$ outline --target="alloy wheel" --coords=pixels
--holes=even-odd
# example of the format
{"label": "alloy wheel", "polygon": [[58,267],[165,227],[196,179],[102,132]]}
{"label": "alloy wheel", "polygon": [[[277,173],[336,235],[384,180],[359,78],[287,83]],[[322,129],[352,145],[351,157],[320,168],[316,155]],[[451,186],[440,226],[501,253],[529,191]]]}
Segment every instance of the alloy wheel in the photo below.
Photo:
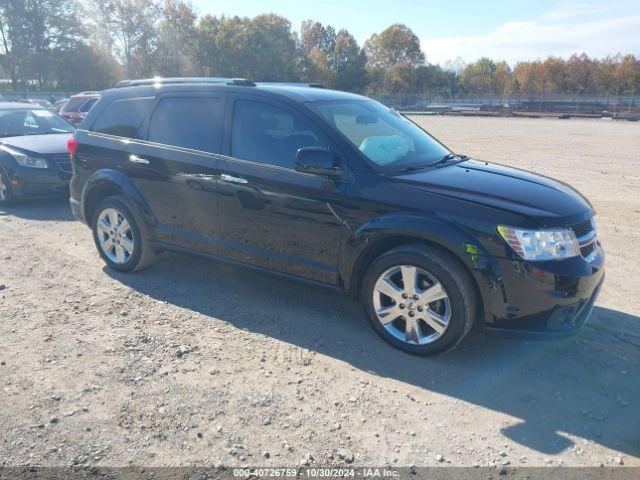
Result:
{"label": "alloy wheel", "polygon": [[105,255],[113,262],[117,264],[123,264],[127,262],[133,254],[135,245],[133,234],[130,224],[123,214],[114,208],[107,208],[100,213],[97,222],[97,230],[99,245]]}
{"label": "alloy wheel", "polygon": [[449,297],[443,285],[429,272],[414,265],[398,265],[388,269],[380,275],[374,285],[373,294],[373,302],[376,315],[379,321],[389,333],[399,340],[406,343],[420,345],[431,343],[441,338],[447,329],[451,316],[451,309]]}

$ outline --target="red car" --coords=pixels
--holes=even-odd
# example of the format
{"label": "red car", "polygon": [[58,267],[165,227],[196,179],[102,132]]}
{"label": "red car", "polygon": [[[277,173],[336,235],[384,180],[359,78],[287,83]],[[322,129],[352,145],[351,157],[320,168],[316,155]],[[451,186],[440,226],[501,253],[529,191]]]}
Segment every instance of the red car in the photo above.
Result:
{"label": "red car", "polygon": [[67,120],[77,126],[82,122],[95,103],[99,100],[100,96],[99,92],[82,92],[70,97],[68,102],[64,105],[60,111],[60,115]]}

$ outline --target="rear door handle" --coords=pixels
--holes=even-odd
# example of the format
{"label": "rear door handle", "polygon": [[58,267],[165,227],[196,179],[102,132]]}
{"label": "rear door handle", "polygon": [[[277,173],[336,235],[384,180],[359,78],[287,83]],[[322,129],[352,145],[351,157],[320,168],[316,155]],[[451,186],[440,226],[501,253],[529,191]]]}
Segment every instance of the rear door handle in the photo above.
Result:
{"label": "rear door handle", "polygon": [[221,180],[233,183],[240,184],[247,184],[248,182],[246,179],[239,177],[232,176],[227,174],[221,174],[220,179],[221,177]]}
{"label": "rear door handle", "polygon": [[150,163],[147,159],[136,156],[138,155],[131,154],[129,157],[129,161],[140,164],[148,165]]}

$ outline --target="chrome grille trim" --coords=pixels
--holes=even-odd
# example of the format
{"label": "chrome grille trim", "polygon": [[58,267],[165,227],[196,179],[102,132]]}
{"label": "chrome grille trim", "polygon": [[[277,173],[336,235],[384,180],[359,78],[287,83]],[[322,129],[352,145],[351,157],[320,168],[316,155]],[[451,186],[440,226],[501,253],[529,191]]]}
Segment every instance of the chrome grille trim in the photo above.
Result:
{"label": "chrome grille trim", "polygon": [[[575,225],[571,227],[576,235],[580,250],[580,254],[587,262],[591,262],[594,258],[597,251],[596,247],[597,245],[597,236],[594,219],[592,218],[587,221],[580,224]],[[578,232],[582,233],[582,235],[578,237]]]}

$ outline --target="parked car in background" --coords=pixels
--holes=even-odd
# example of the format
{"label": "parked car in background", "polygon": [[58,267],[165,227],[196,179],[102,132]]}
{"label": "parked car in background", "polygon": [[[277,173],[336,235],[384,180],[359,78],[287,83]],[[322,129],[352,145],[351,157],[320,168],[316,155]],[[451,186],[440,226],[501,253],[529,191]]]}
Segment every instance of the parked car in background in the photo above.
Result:
{"label": "parked car in background", "polygon": [[583,196],[566,184],[525,171],[471,159],[455,153],[399,113],[366,97],[314,87],[255,83],[246,80],[216,79],[149,79],[104,92],[101,99],[68,143],[73,166],[70,203],[74,214],[91,226],[97,251],[111,269],[127,272],[148,267],[161,249],[195,253],[347,291],[361,301],[375,331],[390,344],[413,354],[430,355],[454,348],[477,321],[499,333],[562,336],[573,333],[589,318],[604,278],[604,254],[596,235],[593,208]]}
{"label": "parked car in background", "polygon": [[61,109],[68,103],[69,99],[70,98],[65,98],[63,99],[57,100],[54,104],[52,108],[53,112],[60,113]]}
{"label": "parked car in background", "polygon": [[68,184],[72,174],[70,160],[66,145],[71,133],[75,130],[74,126],[55,113],[38,105],[24,103],[2,102],[0,106],[0,205],[8,205],[22,198],[63,195],[68,191]]}
{"label": "parked car in background", "polygon": [[20,101],[23,103],[28,103],[41,106],[48,109],[51,109],[53,105],[49,100],[45,99],[25,99]]}
{"label": "parked car in background", "polygon": [[68,101],[60,110],[60,115],[67,120],[76,126],[80,124],[100,97],[99,92],[81,92],[81,93],[71,96]]}

